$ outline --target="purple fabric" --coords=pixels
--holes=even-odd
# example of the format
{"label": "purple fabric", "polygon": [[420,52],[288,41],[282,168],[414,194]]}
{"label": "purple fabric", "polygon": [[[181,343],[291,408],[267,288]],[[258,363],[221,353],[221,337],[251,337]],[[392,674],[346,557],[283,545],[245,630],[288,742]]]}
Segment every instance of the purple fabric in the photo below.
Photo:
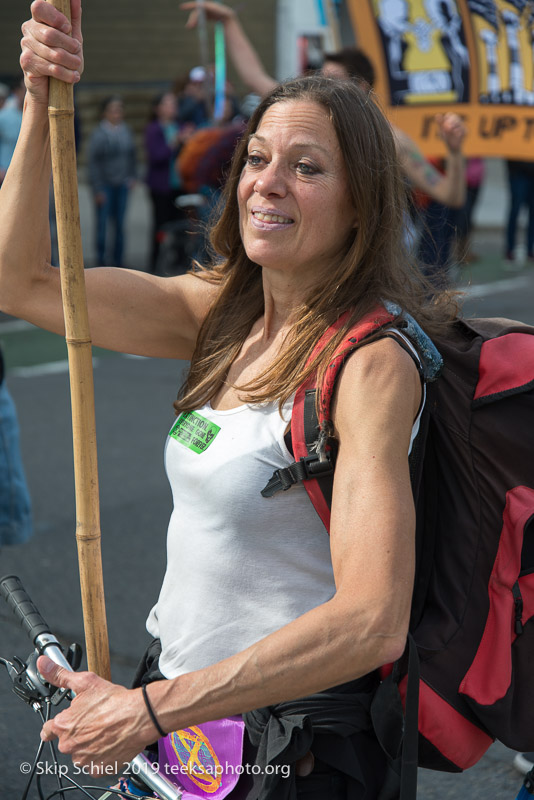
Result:
{"label": "purple fabric", "polygon": [[145,181],[152,191],[158,193],[167,193],[171,190],[170,183],[170,172],[171,162],[177,155],[177,151],[170,148],[165,138],[164,130],[159,122],[156,120],[149,124],[145,130],[145,146],[147,157],[148,169]]}
{"label": "purple fabric", "polygon": [[183,800],[196,800],[200,798],[212,798],[216,800],[222,800],[234,789],[239,778],[238,767],[242,764],[243,750],[244,723],[241,717],[232,717],[201,724],[170,734],[158,741],[160,771],[171,780],[184,790]]}

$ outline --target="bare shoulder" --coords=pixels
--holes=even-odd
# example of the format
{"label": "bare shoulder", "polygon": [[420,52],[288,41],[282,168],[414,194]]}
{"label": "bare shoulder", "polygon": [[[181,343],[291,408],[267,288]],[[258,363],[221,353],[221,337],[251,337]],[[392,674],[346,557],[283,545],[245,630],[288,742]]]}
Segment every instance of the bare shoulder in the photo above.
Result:
{"label": "bare shoulder", "polygon": [[412,426],[421,402],[421,383],[418,371],[412,358],[393,338],[383,338],[357,349],[348,359],[340,374],[333,411],[333,421],[340,441],[357,437],[360,442],[372,440],[376,433],[388,439],[401,439],[403,450],[405,438],[409,442]]}
{"label": "bare shoulder", "polygon": [[[174,338],[178,346],[180,341],[189,342],[188,353],[185,357],[190,357],[196,345],[196,340],[201,327],[211,308],[216,302],[221,290],[220,284],[212,281],[206,275],[189,273],[184,275],[168,278],[158,279],[159,292],[155,293],[149,315],[152,325],[155,317],[159,320],[163,337],[169,344]],[[183,349],[179,346],[176,352]]]}
{"label": "bare shoulder", "polygon": [[414,383],[419,386],[419,375],[413,359],[397,341],[392,336],[386,336],[356,349],[347,360],[340,375],[338,393],[347,391],[351,392],[354,388],[363,388],[383,385],[386,389],[390,384],[393,392],[400,386]]}
{"label": "bare shoulder", "polygon": [[212,281],[208,277],[201,274],[188,273],[188,274],[174,278],[167,279],[170,291],[184,298],[188,305],[192,315],[197,321],[200,326],[219,296],[221,289],[220,283]]}

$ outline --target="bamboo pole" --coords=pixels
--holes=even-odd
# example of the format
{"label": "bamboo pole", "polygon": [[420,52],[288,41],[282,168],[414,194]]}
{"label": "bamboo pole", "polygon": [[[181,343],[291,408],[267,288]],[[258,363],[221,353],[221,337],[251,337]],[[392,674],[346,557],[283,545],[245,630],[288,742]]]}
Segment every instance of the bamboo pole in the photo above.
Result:
{"label": "bamboo pole", "polygon": [[[56,209],[62,295],[68,353],[71,395],[76,507],[76,533],[88,668],[103,677],[110,680],[110,663],[103,583],[95,419],[92,350],[87,308],[78,196],[77,172],[74,137],[74,109],[72,85],[50,78],[49,101],[49,118],[52,164]],[[70,18],[70,0],[47,0],[57,9]]]}

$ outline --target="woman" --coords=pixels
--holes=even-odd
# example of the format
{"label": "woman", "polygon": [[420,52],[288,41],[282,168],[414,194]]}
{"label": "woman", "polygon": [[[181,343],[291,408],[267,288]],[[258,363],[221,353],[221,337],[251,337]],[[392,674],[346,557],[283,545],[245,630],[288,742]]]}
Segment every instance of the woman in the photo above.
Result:
{"label": "woman", "polygon": [[177,210],[175,201],[180,189],[180,180],[174,165],[182,143],[182,135],[176,120],[178,111],[176,96],[170,91],[155,98],[150,122],[145,131],[145,149],[148,166],[146,180],[149,189],[153,207],[153,219],[152,242],[150,271],[155,273],[159,249],[159,234],[163,225],[177,218]]}
{"label": "woman", "polygon": [[[147,621],[150,632],[161,639],[160,669],[166,679],[151,683],[147,692],[116,686],[88,673],[66,675],[43,658],[39,668],[50,682],[75,689],[75,702],[42,729],[45,740],[59,737],[60,749],[81,764],[106,765],[127,762],[162,733],[266,707],[349,683],[351,693],[371,693],[377,668],[403,654],[408,626],[414,569],[414,516],[407,457],[423,394],[414,360],[391,339],[381,339],[357,351],[345,365],[338,384],[332,418],[339,447],[334,485],[330,539],[303,492],[295,489],[265,501],[259,493],[274,468],[291,462],[284,440],[294,392],[303,380],[306,359],[324,330],[349,309],[352,323],[385,299],[396,301],[431,330],[445,314],[423,306],[425,290],[402,256],[404,190],[391,129],[368,94],[351,83],[319,78],[292,82],[273,91],[258,107],[236,152],[226,188],[226,206],[211,236],[218,258],[212,269],[168,279],[126,270],[90,270],[85,277],[94,344],[147,356],[192,359],[191,371],[175,410],[194,413],[213,434],[208,450],[200,454],[170,435],[165,456],[175,502],[168,540],[169,565],[159,600]],[[79,0],[72,0],[72,39],[65,33],[66,19],[44,0],[37,0],[24,30],[22,63],[28,92],[20,141],[1,196],[0,295],[5,309],[60,334],[63,330],[58,273],[47,262],[44,215],[49,177],[46,115],[48,74],[75,83],[82,68]],[[376,797],[385,773],[384,757],[371,733],[364,729],[349,737],[358,764],[349,775],[314,755],[314,743],[288,760],[299,760],[298,793],[320,784],[323,797]],[[25,237],[17,235],[27,219],[33,221]]]}
{"label": "woman", "polygon": [[108,224],[111,220],[114,226],[113,265],[122,267],[124,247],[124,223],[127,207],[129,192],[136,178],[136,159],[135,144],[132,132],[124,122],[124,112],[123,103],[120,97],[111,96],[102,101],[101,122],[93,132],[89,145],[89,178],[93,192],[96,215],[96,244],[98,264],[106,264],[106,249],[108,234]]}

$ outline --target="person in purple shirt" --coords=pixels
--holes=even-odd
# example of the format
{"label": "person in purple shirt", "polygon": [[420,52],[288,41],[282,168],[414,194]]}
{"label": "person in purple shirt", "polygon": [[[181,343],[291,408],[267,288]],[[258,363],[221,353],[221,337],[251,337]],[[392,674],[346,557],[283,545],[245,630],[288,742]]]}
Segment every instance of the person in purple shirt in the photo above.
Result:
{"label": "person in purple shirt", "polygon": [[155,273],[159,249],[159,233],[163,225],[177,217],[177,210],[174,202],[180,191],[180,179],[175,169],[175,161],[181,146],[182,136],[177,123],[177,98],[171,91],[157,97],[153,104],[151,119],[145,131],[145,146],[148,168],[145,180],[148,186],[153,207],[153,226],[150,271]]}

